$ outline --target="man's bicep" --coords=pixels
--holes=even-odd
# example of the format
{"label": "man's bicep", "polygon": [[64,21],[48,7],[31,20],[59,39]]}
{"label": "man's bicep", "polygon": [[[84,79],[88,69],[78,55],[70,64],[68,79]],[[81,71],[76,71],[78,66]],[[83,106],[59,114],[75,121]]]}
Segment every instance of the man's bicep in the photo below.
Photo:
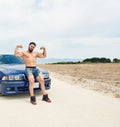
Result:
{"label": "man's bicep", "polygon": [[37,53],[37,57],[39,58],[43,58],[43,54],[41,53]]}

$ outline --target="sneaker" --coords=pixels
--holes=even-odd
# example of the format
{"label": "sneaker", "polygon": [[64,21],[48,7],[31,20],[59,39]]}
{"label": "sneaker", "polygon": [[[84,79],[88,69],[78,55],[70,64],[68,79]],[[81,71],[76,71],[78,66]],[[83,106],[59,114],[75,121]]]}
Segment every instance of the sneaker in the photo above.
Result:
{"label": "sneaker", "polygon": [[47,94],[43,95],[43,96],[42,100],[50,103],[52,101],[48,98],[48,94]]}
{"label": "sneaker", "polygon": [[38,104],[36,102],[36,97],[35,96],[31,96],[30,101],[33,105],[34,105]]}

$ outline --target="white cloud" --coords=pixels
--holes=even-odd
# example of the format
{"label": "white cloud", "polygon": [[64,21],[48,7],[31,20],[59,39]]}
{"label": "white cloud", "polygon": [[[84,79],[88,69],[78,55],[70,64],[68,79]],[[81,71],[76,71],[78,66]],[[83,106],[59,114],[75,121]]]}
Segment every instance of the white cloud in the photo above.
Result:
{"label": "white cloud", "polygon": [[[44,45],[48,47],[49,56],[57,57],[68,57],[70,53],[72,57],[77,57],[76,53],[77,55],[82,49],[83,54],[87,54],[92,56],[93,54],[89,53],[89,48],[91,52],[95,52],[91,48],[95,46],[95,47],[101,49],[108,46],[112,50],[114,54],[120,56],[118,52],[119,51],[118,47],[120,46],[120,24],[119,26],[120,18],[120,13],[119,15],[120,10],[119,5],[120,7],[120,0],[90,0],[92,1],[86,0],[30,0],[1,0],[0,3],[0,32],[1,38],[0,36],[0,41],[3,42],[3,47],[7,47],[1,50],[2,53],[5,49],[7,53],[9,50],[12,51],[17,43],[20,43],[27,46],[27,42],[32,41],[36,41],[37,45],[44,43]],[[4,44],[8,44],[8,42],[12,43],[12,48],[4,46]],[[74,45],[77,45],[77,49],[73,49]],[[107,57],[111,53],[105,52]],[[72,54],[70,49],[75,50]],[[99,56],[101,53],[99,49]],[[83,48],[86,47],[87,51]],[[83,46],[81,50],[81,45]],[[65,49],[66,53],[64,54]],[[113,49],[114,46],[114,51]],[[116,47],[116,52],[115,50]]]}

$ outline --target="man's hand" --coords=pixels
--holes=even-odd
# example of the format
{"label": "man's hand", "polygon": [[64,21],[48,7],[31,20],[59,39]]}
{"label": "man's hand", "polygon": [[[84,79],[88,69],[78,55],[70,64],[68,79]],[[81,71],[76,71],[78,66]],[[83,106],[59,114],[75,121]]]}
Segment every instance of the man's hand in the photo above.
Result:
{"label": "man's hand", "polygon": [[18,48],[23,48],[23,46],[21,45],[17,45],[14,52],[14,55],[18,57],[22,57],[23,55],[23,53],[18,51],[20,49]]}
{"label": "man's hand", "polygon": [[23,46],[21,45],[17,45],[17,48],[23,48]]}
{"label": "man's hand", "polygon": [[41,49],[40,50],[44,49],[43,50],[47,49],[43,46],[39,48]]}

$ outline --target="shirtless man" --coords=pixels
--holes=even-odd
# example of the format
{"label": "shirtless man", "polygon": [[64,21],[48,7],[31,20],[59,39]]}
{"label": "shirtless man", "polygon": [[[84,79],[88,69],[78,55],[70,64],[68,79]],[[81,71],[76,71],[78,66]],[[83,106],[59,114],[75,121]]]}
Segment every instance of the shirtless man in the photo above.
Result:
{"label": "shirtless man", "polygon": [[42,73],[38,70],[40,69],[36,68],[36,58],[45,58],[47,53],[46,54],[46,49],[45,47],[41,47],[40,50],[43,50],[43,53],[33,52],[33,51],[36,46],[37,45],[33,42],[30,42],[28,48],[28,50],[26,51],[21,52],[17,51],[20,49],[18,48],[22,48],[22,45],[17,45],[15,49],[14,54],[15,56],[20,57],[24,60],[26,66],[25,71],[26,74],[28,78],[29,84],[30,101],[30,102],[35,105],[37,104],[36,102],[36,98],[34,94],[34,90],[33,87],[35,79],[39,82],[42,92],[43,96],[42,100],[47,102],[51,102],[52,101],[48,98],[48,94],[46,94],[44,83],[44,79]]}

